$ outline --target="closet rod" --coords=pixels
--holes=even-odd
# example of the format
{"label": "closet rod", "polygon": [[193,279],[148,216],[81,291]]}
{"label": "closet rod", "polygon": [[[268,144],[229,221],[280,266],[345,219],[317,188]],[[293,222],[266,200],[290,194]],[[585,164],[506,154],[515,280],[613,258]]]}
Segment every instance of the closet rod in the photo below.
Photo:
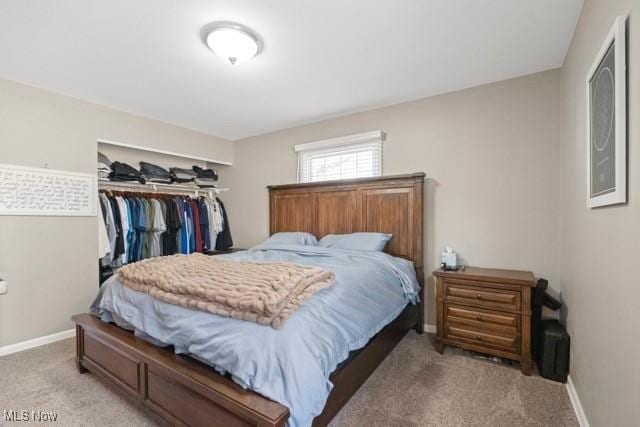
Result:
{"label": "closet rod", "polygon": [[98,188],[101,190],[112,190],[116,191],[120,190],[127,191],[153,192],[166,191],[166,190],[179,193],[191,193],[200,194],[213,193],[218,194],[221,192],[229,191],[229,188],[203,188],[193,185],[167,184],[159,183],[148,183],[144,184],[132,182],[118,182],[105,179],[98,179]]}

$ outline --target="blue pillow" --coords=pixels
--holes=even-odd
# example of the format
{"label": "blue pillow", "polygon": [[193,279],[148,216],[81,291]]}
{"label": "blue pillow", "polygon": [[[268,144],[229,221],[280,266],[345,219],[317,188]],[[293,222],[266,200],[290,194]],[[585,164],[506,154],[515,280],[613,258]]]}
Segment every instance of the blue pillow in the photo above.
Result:
{"label": "blue pillow", "polygon": [[325,236],[319,241],[318,245],[324,247],[331,248],[357,250],[372,251],[383,251],[388,241],[392,238],[392,234],[369,232],[357,232],[359,233],[344,234],[338,235],[330,234]]}
{"label": "blue pillow", "polygon": [[315,236],[309,233],[305,232],[281,232],[273,234],[261,244],[280,244],[305,245],[316,246],[318,242]]}

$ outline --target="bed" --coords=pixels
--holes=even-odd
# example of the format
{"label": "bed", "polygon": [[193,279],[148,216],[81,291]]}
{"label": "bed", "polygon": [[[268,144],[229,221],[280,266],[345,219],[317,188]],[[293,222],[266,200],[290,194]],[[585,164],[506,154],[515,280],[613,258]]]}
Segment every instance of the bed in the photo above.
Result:
{"label": "bed", "polygon": [[[186,333],[182,330],[165,336],[154,334],[175,347],[159,347],[127,330],[87,314],[73,316],[77,326],[77,362],[80,372],[90,371],[147,409],[161,421],[174,425],[259,425],[263,426],[298,425],[326,425],[381,362],[408,330],[415,328],[417,332],[422,333],[422,303],[398,305],[381,324],[362,329],[352,328],[362,335],[345,340],[335,358],[325,364],[326,375],[332,386],[327,388],[325,397],[314,385],[313,381],[298,380],[297,386],[312,396],[320,396],[321,407],[314,406],[315,418],[307,418],[296,404],[292,412],[285,406],[262,395],[279,396],[277,387],[269,389],[256,387],[261,394],[241,387],[239,383],[251,388],[250,378],[239,378],[233,364],[214,371],[195,347],[178,350],[181,342],[170,338]],[[272,234],[283,231],[306,231],[318,236],[365,231],[386,232],[394,236],[385,249],[390,255],[412,261],[418,281],[422,286],[423,173],[400,176],[269,187],[270,201],[270,230]],[[339,264],[347,260],[362,268],[361,277],[365,278],[357,292],[380,292],[380,277],[367,275],[365,270],[373,270],[376,263],[392,258],[378,253],[379,259],[368,259],[359,254],[319,254],[317,249],[267,247],[248,253],[235,253],[230,258],[263,257],[268,260],[278,257],[303,263],[306,257],[323,257],[339,271]],[[335,291],[317,295],[288,321],[295,332],[296,322],[306,317],[331,319],[341,302]],[[120,310],[127,313],[152,302],[125,296],[120,299],[130,305]],[[227,325],[202,323],[196,329],[223,330]],[[239,332],[234,329],[235,336],[257,336],[250,333],[252,325],[242,325],[247,331]],[[227,341],[217,341],[207,348],[226,348]],[[114,295],[124,290],[115,283],[109,291]],[[144,329],[134,317],[128,317],[137,329]],[[303,341],[295,344],[302,355],[305,351]],[[207,322],[215,316],[201,314],[202,322]],[[272,333],[265,342],[285,335]],[[259,365],[260,359],[250,360],[249,366]],[[306,372],[299,367],[290,375]],[[360,319],[366,324],[366,313],[361,313]],[[269,352],[266,344],[257,343],[264,348],[265,354]],[[403,263],[396,260],[397,268],[402,269]],[[372,297],[371,310],[377,309]],[[343,310],[342,322],[348,322]],[[344,293],[345,301],[352,297]],[[346,289],[336,285],[334,289]]]}

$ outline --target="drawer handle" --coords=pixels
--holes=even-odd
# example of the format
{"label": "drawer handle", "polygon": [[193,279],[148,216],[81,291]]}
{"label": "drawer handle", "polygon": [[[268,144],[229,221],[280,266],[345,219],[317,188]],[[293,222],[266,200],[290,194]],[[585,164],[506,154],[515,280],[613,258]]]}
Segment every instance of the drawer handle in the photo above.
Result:
{"label": "drawer handle", "polygon": [[482,336],[478,335],[476,335],[476,340],[481,341],[482,341]]}
{"label": "drawer handle", "polygon": [[476,293],[476,298],[480,300],[484,299],[483,298],[483,295],[479,293],[477,295]]}
{"label": "drawer handle", "polygon": [[477,321],[483,321],[485,320],[481,317],[483,316],[477,315],[476,318]]}

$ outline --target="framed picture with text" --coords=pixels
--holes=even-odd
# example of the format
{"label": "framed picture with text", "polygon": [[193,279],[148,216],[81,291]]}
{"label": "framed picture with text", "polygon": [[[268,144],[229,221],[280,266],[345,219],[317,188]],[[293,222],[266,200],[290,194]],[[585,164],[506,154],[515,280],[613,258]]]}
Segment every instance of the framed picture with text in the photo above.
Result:
{"label": "framed picture with text", "polygon": [[586,81],[587,97],[587,206],[591,208],[627,202],[627,158],[626,99],[627,95],[626,82],[626,17],[620,16],[616,20],[587,75]]}

